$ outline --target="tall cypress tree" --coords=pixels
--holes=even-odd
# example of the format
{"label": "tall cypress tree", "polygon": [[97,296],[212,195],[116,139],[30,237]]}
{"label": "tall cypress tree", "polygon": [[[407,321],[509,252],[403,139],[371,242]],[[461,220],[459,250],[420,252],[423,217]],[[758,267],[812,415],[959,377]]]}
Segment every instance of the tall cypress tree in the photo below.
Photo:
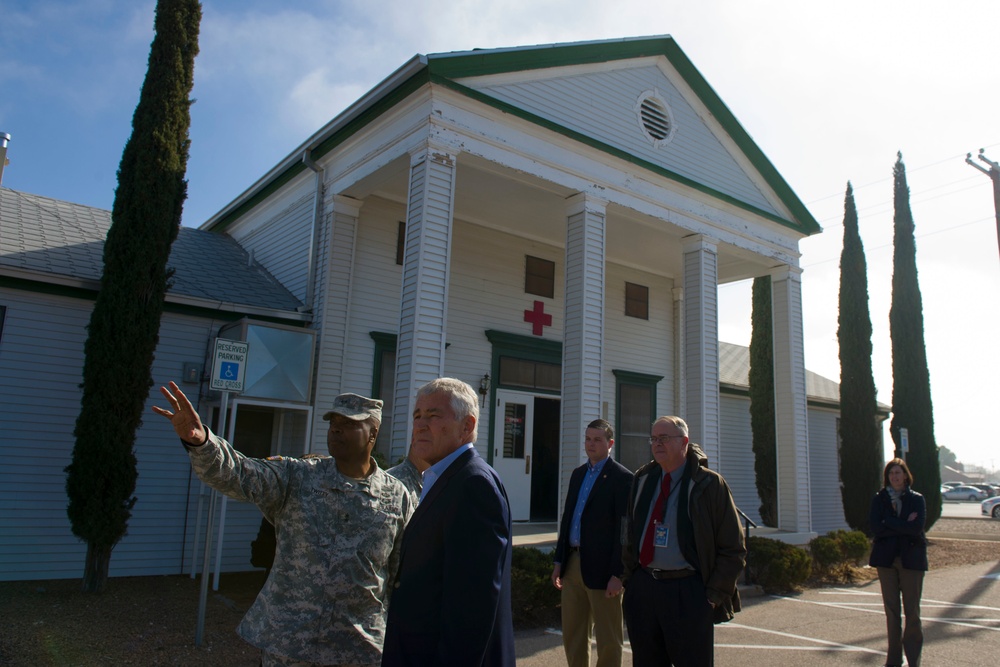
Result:
{"label": "tall cypress tree", "polygon": [[752,447],[755,457],[754,464],[757,490],[761,503],[759,514],[765,526],[777,527],[777,467],[774,389],[774,375],[771,280],[769,276],[754,278],[752,289],[752,333],[750,347],[749,389],[752,439]]}
{"label": "tall cypress tree", "polygon": [[934,524],[941,514],[940,473],[937,446],[935,442],[930,384],[925,344],[921,294],[917,277],[914,223],[910,207],[905,169],[900,152],[894,168],[894,240],[892,294],[890,321],[893,379],[891,432],[897,456],[901,456],[900,427],[908,430],[909,451],[906,460],[915,480],[914,488],[925,496],[927,507],[927,528]]}
{"label": "tall cypress tree", "polygon": [[840,470],[842,501],[845,519],[851,528],[869,533],[869,513],[871,498],[881,485],[883,454],[877,416],[876,392],[872,369],[872,325],[870,315],[866,259],[860,233],[852,186],[848,182],[845,197],[844,229],[840,279],[838,337],[841,370],[840,387]]}
{"label": "tall cypress tree", "polygon": [[104,590],[112,550],[127,532],[137,475],[134,442],[152,381],[151,368],[170,271],[166,267],[171,246],[178,233],[187,186],[185,176],[189,148],[190,100],[202,7],[197,0],[158,0],[147,72],[132,122],[132,134],[125,146],[119,170],[111,224],[104,247],[104,269],[100,289],[88,327],[83,374],[81,409],[74,433],[76,440],[67,475],[68,514],[74,534],[88,543],[82,589],[93,593]]}

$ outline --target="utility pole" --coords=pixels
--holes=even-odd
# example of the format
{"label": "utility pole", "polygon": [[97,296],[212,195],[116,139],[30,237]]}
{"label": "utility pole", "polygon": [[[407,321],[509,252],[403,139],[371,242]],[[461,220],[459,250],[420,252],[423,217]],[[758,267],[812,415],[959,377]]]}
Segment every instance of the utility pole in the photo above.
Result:
{"label": "utility pole", "polygon": [[993,189],[998,240],[998,248],[1000,248],[1000,164],[988,159],[984,154],[984,149],[980,149],[978,156],[979,159],[989,165],[989,169],[973,162],[971,153],[968,153],[965,161],[967,163],[991,178],[993,185]]}

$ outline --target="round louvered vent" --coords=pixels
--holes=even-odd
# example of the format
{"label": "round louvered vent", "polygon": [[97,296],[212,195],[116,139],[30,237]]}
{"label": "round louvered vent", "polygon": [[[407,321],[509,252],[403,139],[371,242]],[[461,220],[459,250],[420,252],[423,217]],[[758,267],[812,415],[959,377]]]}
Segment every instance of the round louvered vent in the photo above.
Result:
{"label": "round louvered vent", "polygon": [[651,91],[640,96],[636,109],[641,126],[646,137],[656,146],[669,142],[673,135],[675,129],[672,115],[668,106],[656,93]]}

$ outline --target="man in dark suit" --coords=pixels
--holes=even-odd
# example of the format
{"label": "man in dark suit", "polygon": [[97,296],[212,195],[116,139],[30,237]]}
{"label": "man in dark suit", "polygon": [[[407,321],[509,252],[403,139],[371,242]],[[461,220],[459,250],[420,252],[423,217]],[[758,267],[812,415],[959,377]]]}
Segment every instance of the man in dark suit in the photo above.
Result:
{"label": "man in dark suit", "polygon": [[632,473],[610,457],[614,432],[607,420],[599,419],[588,424],[585,434],[586,463],[573,471],[559,531],[551,578],[554,586],[561,591],[563,645],[569,667],[590,667],[590,635],[592,626],[597,644],[598,667],[620,667],[622,663],[623,623],[621,600],[622,582],[622,537]]}
{"label": "man in dark suit", "polygon": [[467,383],[451,378],[439,378],[418,389],[413,418],[412,452],[431,466],[424,472],[420,502],[404,533],[399,571],[390,601],[382,665],[391,667],[402,666],[511,667],[515,665],[511,599],[511,516],[506,492],[496,472],[479,457],[473,445],[477,437],[478,395]]}

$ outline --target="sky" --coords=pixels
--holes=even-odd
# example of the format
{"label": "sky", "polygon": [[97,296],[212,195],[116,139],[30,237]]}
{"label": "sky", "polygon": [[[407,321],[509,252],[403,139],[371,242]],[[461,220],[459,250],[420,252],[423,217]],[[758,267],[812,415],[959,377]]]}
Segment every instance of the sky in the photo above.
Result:
{"label": "sky", "polygon": [[[1000,256],[990,178],[963,162],[966,154],[980,150],[1000,162],[1000,76],[995,49],[1000,31],[1000,1],[849,0],[825,3],[791,0],[357,0],[204,0],[194,87],[185,225],[199,225],[237,196],[308,137],[416,54],[670,34],[825,229],[800,243],[806,368],[839,381],[837,319],[844,190],[852,181],[869,269],[869,305],[873,326],[873,367],[879,402],[892,404],[892,375],[888,315],[891,302],[892,248],[892,167],[902,151],[911,192],[937,443],[952,449],[964,464],[1000,469],[999,431],[983,419],[1000,411]],[[107,209],[112,207],[118,166],[147,65],[155,2],[148,0],[0,0],[0,131],[11,134],[4,187]],[[728,343],[750,344],[750,282],[720,286],[720,338]]]}

